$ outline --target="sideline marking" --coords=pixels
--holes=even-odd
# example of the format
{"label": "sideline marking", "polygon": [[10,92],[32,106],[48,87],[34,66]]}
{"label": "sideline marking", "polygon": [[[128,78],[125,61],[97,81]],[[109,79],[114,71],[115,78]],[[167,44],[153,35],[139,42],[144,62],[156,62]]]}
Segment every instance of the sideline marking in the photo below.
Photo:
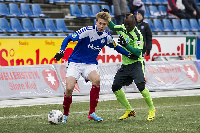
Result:
{"label": "sideline marking", "polygon": [[[18,119],[22,118],[35,117],[45,116],[49,114],[42,114],[40,115],[25,115],[19,116],[15,115],[17,116],[4,117],[0,117],[0,119],[13,119],[17,118]],[[184,105],[170,106],[159,106],[155,108],[163,108],[174,107],[189,106],[199,106],[200,104],[192,104],[190,105]],[[110,112],[111,111],[124,110],[126,109],[117,109],[113,110],[99,110],[95,112],[104,112],[109,111]],[[80,112],[72,112],[69,114],[77,114],[88,113],[88,111],[84,111]],[[134,108],[137,109],[148,109],[148,107],[146,108]]]}

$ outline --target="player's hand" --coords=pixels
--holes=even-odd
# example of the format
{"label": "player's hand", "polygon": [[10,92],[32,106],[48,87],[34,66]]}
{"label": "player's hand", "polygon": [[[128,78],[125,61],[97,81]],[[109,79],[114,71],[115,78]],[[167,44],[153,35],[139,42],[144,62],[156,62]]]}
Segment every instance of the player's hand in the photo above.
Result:
{"label": "player's hand", "polygon": [[59,61],[63,56],[64,58],[64,55],[65,51],[61,50],[57,53],[56,54],[54,57],[56,60],[57,61]]}
{"label": "player's hand", "polygon": [[102,11],[104,12],[108,12],[109,14],[109,10],[105,8],[103,8]]}
{"label": "player's hand", "polygon": [[138,60],[139,57],[130,53],[128,54],[128,58],[134,60]]}
{"label": "player's hand", "polygon": [[151,50],[149,49],[147,49],[146,52],[146,56],[149,56]]}
{"label": "player's hand", "polygon": [[120,35],[118,41],[118,43],[122,46],[126,47],[128,45],[122,35]]}

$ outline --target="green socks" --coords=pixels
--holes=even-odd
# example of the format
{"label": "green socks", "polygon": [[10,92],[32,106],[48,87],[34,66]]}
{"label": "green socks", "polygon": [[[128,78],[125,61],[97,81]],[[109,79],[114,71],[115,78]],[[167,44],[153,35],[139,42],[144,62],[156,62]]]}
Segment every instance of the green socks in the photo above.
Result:
{"label": "green socks", "polygon": [[155,110],[155,108],[153,104],[153,102],[148,89],[146,87],[141,93],[145,100],[145,101],[149,107],[149,110]]}
{"label": "green socks", "polygon": [[125,107],[127,111],[133,111],[133,109],[129,103],[125,96],[125,94],[122,89],[119,90],[114,92],[114,94],[115,94],[118,101]]}

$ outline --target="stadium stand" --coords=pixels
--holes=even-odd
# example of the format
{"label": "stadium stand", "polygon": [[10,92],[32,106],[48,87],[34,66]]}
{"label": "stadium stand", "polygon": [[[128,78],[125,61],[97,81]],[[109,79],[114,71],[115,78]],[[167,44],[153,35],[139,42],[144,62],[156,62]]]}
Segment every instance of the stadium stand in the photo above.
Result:
{"label": "stadium stand", "polygon": [[34,34],[34,36],[45,36],[42,34]]}
{"label": "stadium stand", "polygon": [[[45,0],[29,3],[29,0],[0,0],[0,17],[5,19],[1,25],[0,32],[2,34],[6,34],[11,35],[12,32],[15,32],[21,35],[26,32],[31,35],[40,34],[45,35],[48,33],[57,33],[54,35],[62,34],[65,36],[79,29],[84,26],[93,25],[96,14],[103,8],[108,9],[113,18],[112,19],[115,23],[115,19],[113,14],[114,6],[107,3],[107,1],[101,0]],[[175,18],[174,16],[167,13],[167,0],[143,0],[145,7],[146,11],[144,15],[144,19],[149,23],[153,35],[158,35],[158,32],[162,32],[166,35],[176,35],[180,33],[185,35],[187,31],[195,35],[199,35],[200,27],[200,20],[190,19],[186,20],[182,19],[180,20]],[[118,34],[113,32],[108,29],[105,30],[112,32],[110,34]],[[194,1],[200,5],[199,0]],[[127,10],[130,10],[127,5]],[[48,19],[52,20],[50,23]]]}
{"label": "stadium stand", "polygon": [[51,33],[47,33],[46,36],[55,36],[55,34]]}
{"label": "stadium stand", "polygon": [[10,34],[10,36],[20,36],[17,34]]}
{"label": "stadium stand", "polygon": [[62,33],[58,33],[57,36],[66,36],[66,34]]}

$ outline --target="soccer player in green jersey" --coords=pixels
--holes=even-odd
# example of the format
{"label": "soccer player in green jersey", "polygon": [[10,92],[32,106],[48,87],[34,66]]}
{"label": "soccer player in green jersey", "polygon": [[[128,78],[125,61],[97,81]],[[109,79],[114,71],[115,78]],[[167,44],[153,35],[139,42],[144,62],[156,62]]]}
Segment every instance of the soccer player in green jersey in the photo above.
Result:
{"label": "soccer player in green jersey", "polygon": [[117,100],[126,108],[126,111],[124,115],[119,118],[121,120],[125,119],[131,116],[134,116],[136,113],[129,103],[125,96],[124,92],[121,88],[126,85],[126,86],[131,84],[134,81],[138,89],[142,95],[144,97],[145,101],[149,107],[149,114],[147,118],[148,121],[152,121],[155,117],[155,114],[156,110],[153,104],[153,102],[150,94],[148,89],[145,86],[145,75],[144,66],[143,62],[144,60],[142,56],[143,43],[143,37],[141,33],[135,25],[136,23],[134,16],[130,13],[127,13],[124,19],[124,24],[120,25],[115,25],[111,20],[109,23],[109,27],[112,31],[116,31],[120,35],[119,40],[119,44],[123,46],[124,49],[130,52],[137,57],[135,60],[132,60],[123,55],[122,56],[122,65],[120,69],[116,73],[112,87],[112,90],[116,96]]}

